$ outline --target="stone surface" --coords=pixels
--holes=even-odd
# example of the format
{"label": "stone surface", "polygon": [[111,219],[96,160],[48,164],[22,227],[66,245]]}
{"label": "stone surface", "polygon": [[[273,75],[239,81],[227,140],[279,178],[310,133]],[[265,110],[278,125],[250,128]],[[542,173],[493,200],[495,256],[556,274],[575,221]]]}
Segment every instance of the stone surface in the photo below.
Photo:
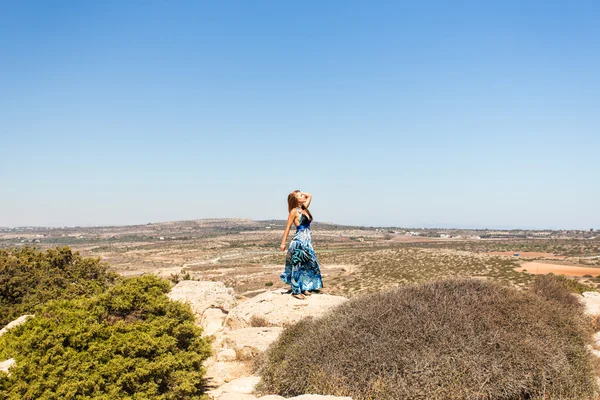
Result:
{"label": "stone surface", "polygon": [[600,351],[599,351],[595,349],[590,345],[587,345],[586,347],[591,354],[599,358],[600,358]]}
{"label": "stone surface", "polygon": [[257,353],[254,349],[247,347],[242,348],[244,349],[238,350],[236,351],[237,359],[241,361],[248,361],[253,359],[260,353]]}
{"label": "stone surface", "polygon": [[252,372],[249,363],[237,361],[228,361],[230,362],[217,361],[212,358],[203,363],[207,369],[206,377],[209,381],[209,386],[217,387],[231,381],[241,377],[250,376]]}
{"label": "stone surface", "polygon": [[217,357],[217,361],[234,361],[237,359],[237,355],[235,350],[230,348],[226,349],[222,349],[218,352]]}
{"label": "stone surface", "polygon": [[[209,392],[209,394],[212,398],[222,400],[225,394],[251,395],[254,390],[256,385],[260,382],[260,377],[256,376],[246,376],[231,381]],[[238,399],[235,397],[231,397],[231,399]],[[240,397],[240,399],[244,399],[247,397]]]}
{"label": "stone surface", "polygon": [[284,326],[293,324],[304,318],[309,316],[316,317],[323,315],[331,309],[347,301],[345,297],[322,294],[314,294],[305,300],[300,300],[295,298],[288,294],[283,290],[265,292],[242,303],[230,311],[224,324],[232,329],[247,328],[251,326],[251,319],[254,317],[262,318],[269,326]]}
{"label": "stone surface", "polygon": [[226,287],[223,282],[201,281],[182,281],[173,287],[171,291],[168,295],[170,299],[183,302],[188,302],[196,315],[200,320],[206,310],[210,308],[216,308],[220,309],[226,313],[230,311],[237,303],[233,289]]}
{"label": "stone surface", "polygon": [[257,376],[247,376],[249,377],[244,377],[233,380],[232,381],[221,386],[219,390],[224,393],[238,393],[251,394],[255,390],[255,386],[259,383],[261,378]]}
{"label": "stone surface", "polygon": [[12,358],[1,362],[0,363],[0,372],[6,373],[9,374],[9,369],[16,363],[14,359]]}
{"label": "stone surface", "polygon": [[595,315],[600,315],[600,293],[596,292],[583,292],[580,298],[580,302],[581,301],[585,308],[584,313],[588,315],[597,316]]}
{"label": "stone surface", "polygon": [[318,395],[306,394],[298,396],[294,397],[287,400],[352,400],[352,398],[350,397],[331,396],[323,395]]}
{"label": "stone surface", "polygon": [[244,359],[252,358],[260,353],[265,351],[280,335],[283,330],[281,327],[252,327],[248,328],[244,328],[228,332],[223,337],[224,346],[235,350],[242,354]]}
{"label": "stone surface", "polygon": [[224,311],[219,308],[215,308],[211,307],[206,309],[203,313],[200,319],[200,324],[203,329],[203,336],[209,336],[214,335],[219,332],[223,330],[225,320],[227,315]]}
{"label": "stone surface", "polygon": [[[211,344],[215,355],[204,363],[207,370],[206,377],[212,390],[208,392],[211,398],[217,400],[285,400],[283,396],[271,395],[258,397],[252,393],[260,380],[259,376],[251,376],[251,363],[240,361],[253,358],[259,353],[265,351],[281,334],[283,327],[294,323],[306,317],[317,317],[348,300],[343,297],[320,294],[314,294],[303,301],[293,298],[283,290],[266,292],[249,299],[236,306],[233,292],[217,282],[202,282],[184,281],[182,287],[171,292],[170,297],[175,300],[189,301],[204,329],[204,334],[214,336]],[[351,400],[351,397],[344,397],[313,395],[304,395],[291,398],[298,400]],[[262,322],[268,327],[252,327],[251,323]],[[205,283],[214,284],[207,291],[204,287]],[[252,321],[254,317],[259,317],[262,321]],[[210,293],[217,293],[215,297],[210,298]],[[227,294],[232,296],[227,301]]]}
{"label": "stone surface", "polygon": [[250,394],[232,393],[225,393],[215,398],[218,400],[255,400],[258,398],[255,396]]}
{"label": "stone surface", "polygon": [[21,316],[15,320],[7,324],[4,328],[0,330],[0,336],[4,334],[9,330],[26,322],[29,318],[33,317],[33,315],[23,315]]}

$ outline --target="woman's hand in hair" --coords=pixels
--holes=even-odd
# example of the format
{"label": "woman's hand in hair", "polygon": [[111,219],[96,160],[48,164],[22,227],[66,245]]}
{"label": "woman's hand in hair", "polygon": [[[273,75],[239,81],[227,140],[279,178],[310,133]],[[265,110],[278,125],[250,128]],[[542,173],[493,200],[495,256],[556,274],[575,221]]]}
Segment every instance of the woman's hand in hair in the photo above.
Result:
{"label": "woman's hand in hair", "polygon": [[302,193],[306,198],[306,199],[303,205],[304,208],[308,208],[309,205],[312,199],[312,195],[308,193],[302,192]]}

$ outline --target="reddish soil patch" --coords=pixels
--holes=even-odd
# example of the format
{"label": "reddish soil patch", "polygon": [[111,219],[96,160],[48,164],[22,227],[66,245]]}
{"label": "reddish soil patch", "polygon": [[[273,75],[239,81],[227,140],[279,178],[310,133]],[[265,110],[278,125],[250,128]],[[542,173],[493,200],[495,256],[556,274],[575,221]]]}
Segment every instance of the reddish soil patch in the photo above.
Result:
{"label": "reddish soil patch", "polygon": [[522,264],[520,268],[515,268],[516,271],[521,272],[524,270],[531,274],[545,274],[552,273],[558,275],[575,276],[579,276],[579,277],[587,275],[596,276],[600,275],[600,268],[585,267],[564,265],[539,262],[530,262]]}

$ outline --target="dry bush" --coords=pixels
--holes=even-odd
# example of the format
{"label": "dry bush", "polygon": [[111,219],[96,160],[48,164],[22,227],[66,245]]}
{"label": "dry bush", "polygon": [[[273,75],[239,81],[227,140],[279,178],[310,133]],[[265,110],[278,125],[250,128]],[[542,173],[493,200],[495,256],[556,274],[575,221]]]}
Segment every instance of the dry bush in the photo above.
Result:
{"label": "dry bush", "polygon": [[249,321],[249,325],[252,327],[269,327],[273,325],[265,318],[260,316],[254,315],[253,315]]}
{"label": "dry bush", "polygon": [[594,332],[599,332],[600,330],[600,316],[593,316],[590,321],[591,327]]}
{"label": "dry bush", "polygon": [[249,347],[245,347],[241,349],[235,349],[236,356],[236,360],[239,361],[249,361],[254,360],[260,355],[258,351]]}
{"label": "dry bush", "polygon": [[539,296],[552,300],[557,301],[563,305],[578,308],[582,307],[577,298],[571,294],[576,293],[580,294],[586,291],[595,291],[594,288],[563,276],[558,276],[551,274],[546,275],[538,275],[531,286],[532,291]]}
{"label": "dry bush", "polygon": [[355,400],[378,399],[588,399],[595,394],[595,365],[585,347],[591,336],[589,324],[585,324],[580,310],[569,303],[550,301],[534,293],[501,286],[495,283],[469,279],[454,279],[407,287],[354,299],[344,304],[320,319],[302,321],[286,330],[267,352],[258,371],[262,375],[261,392],[289,396],[310,393],[350,396]]}

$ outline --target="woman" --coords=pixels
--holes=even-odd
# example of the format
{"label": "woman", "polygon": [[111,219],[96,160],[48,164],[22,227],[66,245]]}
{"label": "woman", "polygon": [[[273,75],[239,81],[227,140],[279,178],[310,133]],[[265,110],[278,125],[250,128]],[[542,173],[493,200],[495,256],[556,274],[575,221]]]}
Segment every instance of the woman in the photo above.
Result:
{"label": "woman", "polygon": [[313,249],[311,237],[310,224],[313,218],[308,208],[313,195],[296,190],[288,195],[288,208],[289,214],[281,245],[279,250],[285,251],[286,240],[292,224],[296,225],[296,231],[292,238],[287,252],[285,270],[279,277],[287,284],[290,284],[292,289],[292,296],[302,300],[311,295],[311,291],[316,292],[323,287],[319,264]]}

